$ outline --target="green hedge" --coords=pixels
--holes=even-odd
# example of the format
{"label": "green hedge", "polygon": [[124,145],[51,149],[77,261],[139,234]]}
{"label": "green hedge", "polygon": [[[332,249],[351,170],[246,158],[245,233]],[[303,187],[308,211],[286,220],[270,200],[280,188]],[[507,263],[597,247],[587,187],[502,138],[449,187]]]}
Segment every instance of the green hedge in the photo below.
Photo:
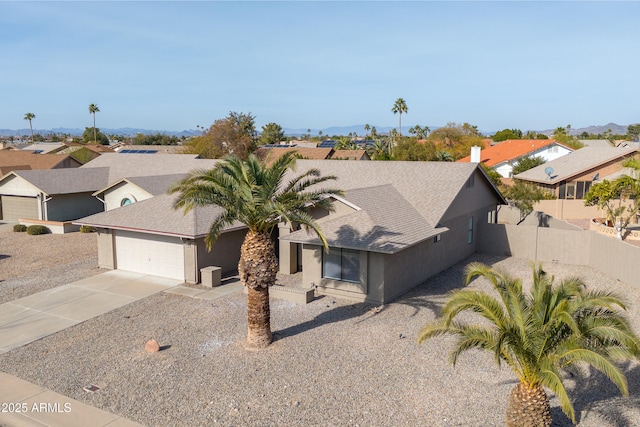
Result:
{"label": "green hedge", "polygon": [[26,228],[26,230],[27,234],[32,235],[37,235],[46,234],[50,232],[50,230],[46,227],[42,225],[31,225]]}
{"label": "green hedge", "polygon": [[13,227],[13,231],[16,232],[24,232],[28,229],[27,228],[25,225],[21,224],[15,224]]}
{"label": "green hedge", "polygon": [[92,233],[96,231],[96,230],[94,227],[86,225],[81,225],[79,231],[82,233]]}

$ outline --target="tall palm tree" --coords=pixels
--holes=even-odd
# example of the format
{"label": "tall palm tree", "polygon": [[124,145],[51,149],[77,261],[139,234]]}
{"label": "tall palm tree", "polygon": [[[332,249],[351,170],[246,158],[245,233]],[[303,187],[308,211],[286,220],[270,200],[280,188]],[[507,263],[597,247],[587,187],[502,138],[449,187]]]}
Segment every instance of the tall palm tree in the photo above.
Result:
{"label": "tall palm tree", "polygon": [[365,135],[365,137],[368,137],[369,134],[368,133],[371,128],[369,124],[368,123],[364,125]]}
{"label": "tall palm tree", "polygon": [[[551,417],[549,400],[543,387],[550,389],[558,398],[563,412],[575,422],[575,413],[564,385],[562,371],[567,368],[589,365],[600,371],[616,385],[624,396],[628,394],[627,381],[624,374],[615,362],[640,357],[640,341],[621,312],[626,307],[615,294],[586,290],[584,282],[577,278],[567,278],[554,287],[554,278],[547,276],[540,265],[533,265],[533,284],[530,294],[523,293],[521,281],[481,263],[472,263],[466,268],[467,284],[475,277],[480,276],[490,280],[499,298],[474,290],[460,290],[452,292],[442,311],[442,319],[424,327],[418,338],[419,342],[444,334],[457,335],[458,341],[449,358],[454,365],[461,353],[474,347],[492,352],[498,364],[505,362],[520,380],[510,394],[506,416],[507,427],[526,426],[551,426]],[[455,317],[464,312],[475,313],[484,318],[482,323],[469,324],[458,321]]]}
{"label": "tall palm tree", "polygon": [[399,114],[399,136],[403,136],[401,134],[401,119],[402,113],[408,113],[408,109],[405,100],[401,98],[398,98],[395,102],[393,106],[392,111],[394,114]]}
{"label": "tall palm tree", "polygon": [[198,206],[216,205],[223,209],[213,220],[206,238],[206,246],[210,249],[225,227],[238,221],[247,226],[248,230],[242,245],[238,269],[241,280],[248,290],[248,323],[247,346],[251,348],[264,348],[272,342],[272,334],[270,324],[269,287],[275,283],[278,266],[271,232],[279,223],[298,224],[317,233],[326,250],[327,244],[320,228],[307,211],[310,206],[320,206],[331,211],[332,206],[328,195],[340,195],[342,191],[334,189],[317,188],[316,185],[336,178],[332,176],[321,176],[317,169],[310,169],[287,182],[283,182],[288,170],[293,170],[295,163],[295,152],[290,152],[281,157],[268,167],[251,154],[245,162],[234,155],[227,156],[210,170],[196,170],[170,188],[170,193],[179,193],[174,205],[176,209],[184,209],[185,213]]}
{"label": "tall palm tree", "polygon": [[91,103],[88,108],[89,112],[93,115],[93,120],[94,140],[94,144],[97,144],[97,136],[95,118],[95,114],[100,111],[98,105]]}
{"label": "tall palm tree", "polygon": [[25,114],[24,119],[29,121],[31,134],[31,143],[34,143],[33,129],[32,126],[32,120],[36,117],[34,113],[29,112]]}

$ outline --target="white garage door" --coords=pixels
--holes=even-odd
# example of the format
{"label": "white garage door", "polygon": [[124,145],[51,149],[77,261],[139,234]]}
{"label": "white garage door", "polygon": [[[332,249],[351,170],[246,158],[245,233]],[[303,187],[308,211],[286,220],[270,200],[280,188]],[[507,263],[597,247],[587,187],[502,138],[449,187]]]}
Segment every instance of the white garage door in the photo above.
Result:
{"label": "white garage door", "polygon": [[184,251],[180,238],[122,231],[116,231],[115,239],[116,267],[118,269],[180,280],[184,280]]}
{"label": "white garage door", "polygon": [[18,219],[39,219],[38,210],[38,200],[34,197],[10,196],[5,195],[1,196],[2,218],[6,221],[18,221]]}

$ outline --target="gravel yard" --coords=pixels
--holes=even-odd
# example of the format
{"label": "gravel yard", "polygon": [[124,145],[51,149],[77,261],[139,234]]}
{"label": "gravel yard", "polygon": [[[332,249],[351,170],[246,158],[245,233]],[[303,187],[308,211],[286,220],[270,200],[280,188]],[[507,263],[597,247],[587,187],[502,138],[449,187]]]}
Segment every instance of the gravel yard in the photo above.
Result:
{"label": "gravel yard", "polygon": [[[434,319],[448,291],[463,284],[462,268],[473,259],[506,269],[528,280],[531,272],[528,260],[478,255],[434,277],[394,302],[381,308],[323,296],[304,306],[272,298],[271,311],[275,342],[265,351],[249,352],[241,346],[246,335],[246,296],[240,292],[211,301],[160,293],[85,322],[0,356],[1,370],[86,403],[150,426],[417,426],[502,426],[508,395],[516,380],[509,370],[496,367],[491,355],[475,351],[464,354],[454,369],[447,361],[451,338],[437,338],[418,346],[415,339],[422,325]],[[94,236],[77,233],[61,236],[28,236],[2,232],[0,236],[0,253],[10,255],[0,261],[0,303],[97,273]],[[596,372],[569,386],[580,427],[619,427],[640,424],[640,368],[636,363],[626,366],[631,397],[623,399],[615,387]],[[586,267],[547,264],[544,269],[558,278],[578,274],[590,285],[618,291],[630,302],[630,317],[640,331],[640,292]],[[554,426],[571,426],[552,398]],[[157,339],[164,350],[154,354],[144,353],[144,343],[151,338]],[[101,388],[93,394],[82,390],[90,383]],[[476,280],[470,286],[488,289],[488,283]],[[32,258],[43,263],[20,270]],[[49,262],[49,255],[59,258]]]}

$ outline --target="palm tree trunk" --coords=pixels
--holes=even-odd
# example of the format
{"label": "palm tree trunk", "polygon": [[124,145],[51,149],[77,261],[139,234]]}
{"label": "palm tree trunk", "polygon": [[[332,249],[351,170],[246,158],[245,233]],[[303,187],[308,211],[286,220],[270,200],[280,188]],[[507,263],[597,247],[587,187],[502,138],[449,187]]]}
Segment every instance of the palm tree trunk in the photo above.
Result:
{"label": "palm tree trunk", "polygon": [[269,234],[248,231],[241,248],[241,255],[238,267],[240,279],[248,289],[248,300],[247,304],[248,318],[248,324],[247,347],[252,348],[265,348],[272,342],[272,334],[270,326],[269,287],[275,283],[278,266],[274,243]]}
{"label": "palm tree trunk", "polygon": [[550,427],[552,422],[549,400],[542,386],[538,385],[531,386],[521,382],[511,390],[506,413],[506,427]]}
{"label": "palm tree trunk", "polygon": [[97,144],[97,134],[95,124],[95,111],[93,114],[93,120],[94,140],[94,144]]}

